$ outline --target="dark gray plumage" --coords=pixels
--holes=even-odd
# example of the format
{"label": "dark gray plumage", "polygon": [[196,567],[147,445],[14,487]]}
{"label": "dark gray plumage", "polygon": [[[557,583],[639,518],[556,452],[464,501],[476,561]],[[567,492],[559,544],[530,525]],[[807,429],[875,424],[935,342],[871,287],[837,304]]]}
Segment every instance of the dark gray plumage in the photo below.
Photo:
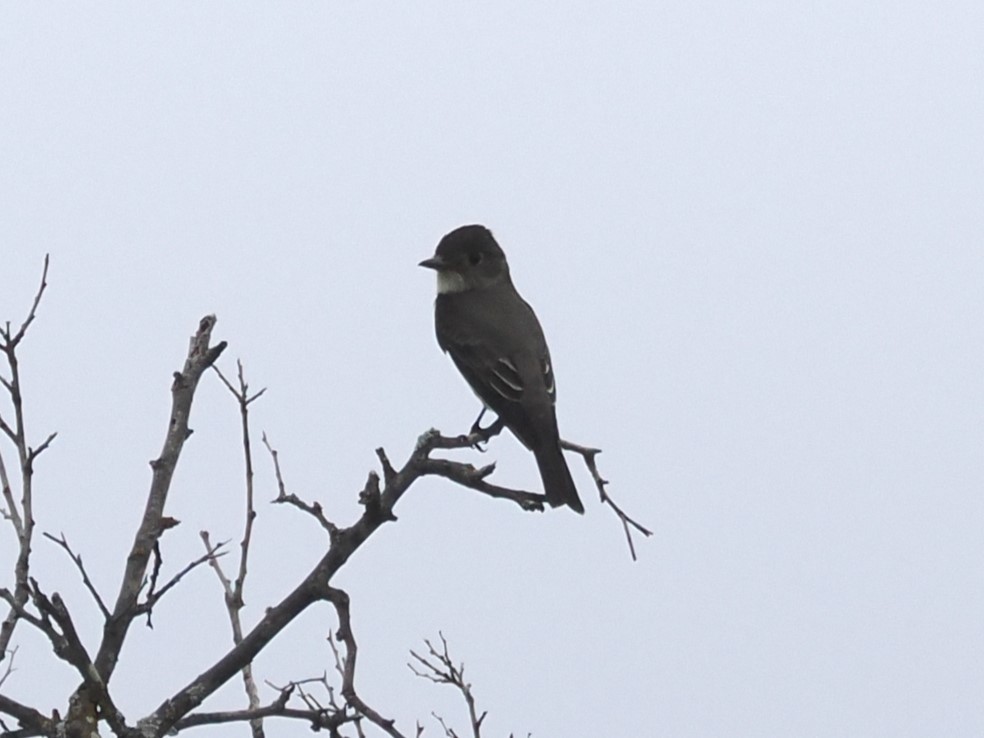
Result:
{"label": "dark gray plumage", "polygon": [[448,233],[438,245],[434,256],[419,265],[436,270],[438,278],[438,294],[435,304],[435,325],[438,342],[479,397],[535,456],[548,502],[553,506],[567,505],[581,514],[584,510],[562,452],[554,405],[556,397],[553,369],[544,335],[534,312],[513,286],[505,256],[489,230],[482,225],[467,225]]}

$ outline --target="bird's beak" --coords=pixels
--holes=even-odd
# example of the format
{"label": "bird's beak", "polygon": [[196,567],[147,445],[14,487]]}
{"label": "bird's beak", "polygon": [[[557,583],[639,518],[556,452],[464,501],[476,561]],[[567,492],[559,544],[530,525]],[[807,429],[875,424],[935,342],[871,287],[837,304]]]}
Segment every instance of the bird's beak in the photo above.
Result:
{"label": "bird's beak", "polygon": [[440,271],[445,268],[446,264],[442,258],[435,256],[424,260],[419,263],[419,266]]}

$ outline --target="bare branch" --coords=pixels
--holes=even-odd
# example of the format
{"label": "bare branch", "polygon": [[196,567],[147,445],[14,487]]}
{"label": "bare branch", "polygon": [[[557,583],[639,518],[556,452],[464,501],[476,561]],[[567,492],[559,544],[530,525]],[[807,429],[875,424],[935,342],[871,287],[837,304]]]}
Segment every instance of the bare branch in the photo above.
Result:
{"label": "bare branch", "polygon": [[146,734],[163,735],[180,719],[186,716],[207,697],[254,659],[256,655],[305,609],[315,602],[326,599],[329,579],[378,526],[362,525],[360,523],[346,530],[306,577],[278,604],[266,610],[263,618],[233,647],[222,657],[183,688],[167,699],[150,715],[139,722]]}
{"label": "bare branch", "polygon": [[248,385],[245,380],[241,361],[237,361],[238,369],[239,393],[234,393],[240,406],[242,426],[242,439],[244,455],[246,494],[246,506],[244,530],[240,545],[241,551],[239,570],[234,587],[234,597],[238,607],[242,606],[244,582],[247,574],[248,566],[248,556],[253,526],[256,516],[254,506],[253,469],[249,427],[248,408],[251,402],[256,400],[265,392],[265,388],[258,393],[250,397],[248,393]]}
{"label": "bare branch", "polygon": [[468,434],[451,437],[442,436],[436,429],[432,429],[419,436],[412,458],[397,475],[387,482],[387,486],[400,480],[401,475],[412,474],[411,482],[418,476],[430,475],[441,476],[462,486],[478,491],[495,498],[508,499],[528,511],[544,511],[545,495],[498,486],[485,481],[495,470],[495,463],[478,468],[470,464],[444,459],[434,459],[429,456],[431,452],[438,449],[451,449],[474,448],[481,450],[481,445],[502,431],[502,424],[497,422],[486,428],[476,427]]}
{"label": "bare branch", "polygon": [[59,539],[44,531],[43,536],[55,543],[65,550],[69,557],[74,562],[82,577],[84,584],[92,596],[106,621],[110,618],[110,613],[87,573],[83,563],[81,555],[75,554],[62,533]]}
{"label": "bare branch", "polygon": [[217,366],[213,365],[213,369],[218,375],[223,383],[236,398],[238,401],[248,405],[259,398],[266,392],[267,388],[263,388],[252,396],[248,395],[248,385],[244,383],[243,366],[241,360],[237,359],[238,374],[238,378],[240,386],[238,390],[232,385]]}
{"label": "bare branch", "polygon": [[11,613],[16,619],[23,620],[39,630],[43,633],[46,633],[46,623],[40,618],[26,610],[26,602],[23,606],[18,602],[14,594],[7,588],[0,588],[0,599],[4,600],[10,607]]}
{"label": "bare branch", "polygon": [[0,338],[4,341],[0,345],[0,349],[8,353],[8,354],[14,350],[24,337],[28,329],[35,319],[37,309],[39,305],[43,294],[47,287],[47,277],[49,266],[49,254],[45,254],[41,282],[35,296],[31,307],[27,317],[15,335],[11,336],[9,321],[4,328],[0,328]]}
{"label": "bare branch", "polygon": [[326,598],[334,605],[339,621],[337,636],[345,644],[346,650],[342,671],[343,678],[342,693],[347,703],[378,727],[393,738],[405,738],[401,732],[396,729],[394,720],[385,718],[364,702],[357,693],[354,685],[357,654],[357,647],[352,630],[348,595],[343,590],[329,587]]}
{"label": "bare branch", "polygon": [[[238,376],[238,388],[234,387],[214,364],[214,369],[236,400],[240,411],[242,444],[244,457],[246,504],[244,530],[240,545],[240,559],[237,577],[234,583],[229,582],[217,561],[213,560],[212,565],[218,576],[225,592],[225,602],[232,630],[234,645],[242,641],[242,628],[240,612],[244,605],[243,591],[248,569],[248,560],[253,527],[256,516],[254,505],[253,467],[249,423],[249,405],[264,393],[265,389],[250,397],[241,360],[237,360]],[[242,667],[242,676],[250,710],[257,710],[261,705],[250,662]],[[262,719],[258,717],[249,722],[253,738],[264,738]],[[203,539],[208,547],[207,533],[202,532]]]}
{"label": "bare branch", "polygon": [[31,579],[31,599],[41,615],[41,628],[51,643],[54,653],[60,658],[75,667],[82,679],[83,684],[80,690],[84,689],[88,696],[100,709],[102,717],[119,737],[126,735],[128,730],[121,712],[116,707],[108,691],[106,683],[92,661],[79,636],[67,608],[59,595],[55,593],[49,598],[42,592],[36,581]]}
{"label": "bare branch", "polygon": [[[410,461],[399,473],[394,473],[382,449],[376,450],[382,463],[387,484],[403,481],[402,476],[408,473],[413,477],[427,474],[441,476],[462,486],[474,489],[490,496],[511,500],[526,510],[543,510],[546,499],[544,495],[501,487],[485,481],[495,469],[495,463],[479,468],[464,463],[443,459],[432,459],[429,452],[438,449],[481,448],[481,444],[485,443],[502,430],[502,423],[498,421],[487,428],[481,428],[476,425],[469,434],[452,437],[444,437],[436,430],[432,429],[419,437],[415,451]],[[602,502],[610,506],[622,523],[632,559],[637,560],[632,533],[633,528],[647,538],[653,533],[626,514],[607,492],[606,487],[608,481],[602,478],[597,467],[596,458],[600,450],[561,440],[561,447],[581,455],[596,484]],[[399,488],[404,488],[403,484],[393,484]]]}
{"label": "bare branch", "polygon": [[148,592],[145,601],[137,604],[134,611],[137,616],[146,614],[150,617],[152,610],[165,594],[176,586],[186,575],[206,562],[211,563],[227,553],[219,550],[229,542],[224,541],[208,548],[205,554],[187,564],[179,571],[162,587],[155,591],[152,587]]}
{"label": "bare branch", "polygon": [[493,485],[484,481],[495,469],[494,463],[478,469],[469,464],[443,459],[432,459],[429,454],[436,449],[473,448],[487,440],[502,429],[494,425],[491,429],[479,429],[467,435],[452,437],[442,436],[438,430],[431,429],[420,436],[409,459],[398,472],[391,467],[387,470],[388,459],[382,449],[377,449],[377,456],[387,461],[384,465],[385,489],[381,497],[380,515],[392,515],[393,507],[414,481],[423,476],[431,475],[440,476],[493,497],[509,499],[527,510],[542,510],[546,497],[542,495]]}
{"label": "bare branch", "polygon": [[[341,710],[344,708],[337,705],[334,696],[334,692],[328,683],[326,672],[321,675],[323,676],[291,681],[290,686],[296,687],[298,695],[307,707],[311,710],[318,712],[322,712],[327,710],[315,696],[303,688],[308,684],[317,684],[324,687],[328,693],[329,703],[335,710]],[[267,683],[273,685],[268,680]]]}
{"label": "bare branch", "polygon": [[[0,693],[0,712],[11,716],[17,719],[23,731],[36,735],[55,735],[55,721],[48,718],[38,711],[20,703]],[[14,731],[5,731],[6,735]]]}
{"label": "bare branch", "polygon": [[163,531],[162,524],[163,512],[172,478],[185,442],[192,432],[188,424],[193,399],[202,373],[215,362],[226,346],[225,341],[210,347],[211,334],[216,321],[215,316],[209,315],[201,319],[196,333],[192,338],[183,370],[174,374],[172,386],[172,407],[161,455],[152,462],[153,476],[143,518],[127,560],[120,590],[95,661],[99,673],[108,681],[115,669],[123,643],[131,623],[138,613],[137,599],[147,570],[150,554]]}
{"label": "bare branch", "polygon": [[440,724],[445,734],[446,738],[459,738],[456,732],[450,727],[446,723],[443,717],[432,711],[431,714]]}
{"label": "bare branch", "polygon": [[443,477],[460,485],[483,493],[494,498],[507,499],[514,502],[526,511],[544,511],[545,495],[502,487],[485,481],[495,470],[495,462],[478,469],[469,464],[442,459],[428,459],[423,464],[423,474],[430,474]]}
{"label": "bare branch", "polygon": [[19,539],[23,536],[23,524],[16,503],[14,499],[2,453],[0,453],[0,489],[7,507],[4,517],[10,520]]}
{"label": "bare branch", "polygon": [[[473,738],[481,738],[481,726],[487,714],[485,710],[478,716],[470,684],[464,680],[464,663],[456,666],[450,656],[447,641],[439,631],[442,647],[439,652],[429,640],[424,641],[428,648],[429,658],[422,656],[411,650],[410,655],[423,667],[419,669],[412,663],[407,664],[411,671],[417,676],[439,684],[448,684],[454,686],[462,695],[468,708]],[[445,723],[443,719],[435,714],[434,717],[439,721],[447,736],[457,736]]]}
{"label": "bare branch", "polygon": [[278,497],[272,501],[279,504],[285,503],[296,507],[314,517],[323,528],[332,536],[338,532],[338,527],[325,516],[319,502],[308,504],[294,494],[287,494],[279,463],[279,452],[271,446],[265,433],[262,433],[262,440],[273,460],[278,487]]}
{"label": "bare branch", "polygon": [[299,709],[288,707],[288,702],[295,690],[299,692],[302,681],[292,682],[286,687],[279,689],[280,693],[276,700],[266,705],[246,710],[194,713],[182,719],[175,724],[174,729],[178,731],[195,726],[260,720],[267,717],[280,717],[300,720],[310,723],[310,728],[315,731],[323,729],[334,731],[342,725],[357,719],[356,716],[329,708]]}
{"label": "bare branch", "polygon": [[[0,460],[0,481],[8,518],[17,532],[21,550],[12,591],[0,590],[0,597],[11,607],[0,633],[4,653],[15,623],[21,618],[47,635],[56,654],[77,669],[83,682],[72,703],[88,702],[96,719],[107,721],[117,735],[160,736],[172,729],[210,723],[252,721],[255,732],[261,718],[279,716],[309,721],[312,728],[327,728],[334,737],[339,726],[347,722],[361,736],[367,720],[391,736],[403,737],[394,724],[363,702],[355,687],[357,647],[352,631],[348,595],[330,585],[333,576],[382,524],[395,520],[394,507],[417,478],[438,475],[487,495],[510,500],[527,510],[543,509],[544,496],[490,484],[494,463],[483,467],[430,457],[434,450],[478,447],[501,430],[501,424],[449,439],[432,430],[424,434],[401,468],[396,468],[382,448],[377,451],[382,477],[371,471],[359,498],[365,510],[352,525],[341,529],[326,516],[319,503],[308,504],[286,491],[276,450],[262,438],[273,460],[279,489],[278,502],[291,504],[314,517],[329,534],[329,547],[304,579],[281,602],[267,609],[253,628],[244,634],[240,618],[255,512],[248,406],[265,392],[250,393],[241,362],[238,366],[238,386],[219,373],[221,379],[240,405],[246,475],[246,518],[240,546],[241,556],[235,579],[226,577],[216,559],[223,554],[203,536],[207,550],[157,590],[157,578],[161,567],[160,542],[163,531],[177,523],[164,515],[171,482],[186,440],[192,435],[188,419],[201,375],[213,365],[227,344],[210,345],[215,316],[204,317],[191,341],[183,369],[173,374],[171,411],[160,455],[151,464],[153,475],[141,522],[128,555],[115,602],[107,607],[65,537],[47,536],[69,554],[106,620],[97,654],[91,659],[60,596],[47,597],[27,573],[34,522],[31,492],[32,463],[54,442],[52,433],[36,448],[29,447],[23,421],[20,378],[15,350],[35,318],[46,285],[47,257],[42,281],[26,320],[17,332],[0,329],[1,346],[11,371],[1,382],[13,400],[13,414],[0,427],[18,450],[22,485],[19,505]],[[146,613],[188,573],[205,562],[212,564],[222,584],[233,627],[233,645],[225,654],[131,729],[117,710],[107,688],[134,617]],[[250,662],[295,618],[313,603],[329,600],[339,616],[338,637],[345,650],[336,649],[336,665],[343,679],[339,706],[327,681],[328,704],[300,686],[281,692],[275,701],[261,706],[249,669]],[[245,675],[250,709],[223,713],[191,713],[210,695],[238,672]],[[0,696],[0,712],[15,716],[27,730],[55,728],[43,715]],[[478,716],[470,702],[473,728],[477,736],[485,715]],[[298,711],[288,706],[292,693],[308,707]],[[464,686],[463,667],[455,667],[461,682]],[[14,668],[9,663],[1,684]]]}
{"label": "bare branch", "polygon": [[4,683],[15,670],[13,666],[16,654],[18,649],[16,647],[8,651],[9,655],[9,660],[2,676],[0,676],[0,687],[2,687]]}
{"label": "bare branch", "polygon": [[[292,504],[314,516],[330,534],[330,547],[301,583],[278,604],[268,608],[257,624],[223,656],[183,688],[160,704],[159,708],[139,722],[145,734],[163,735],[249,662],[295,618],[313,603],[324,600],[331,600],[339,613],[340,625],[338,633],[347,650],[343,666],[348,679],[343,695],[348,703],[391,736],[401,735],[391,723],[364,704],[354,690],[355,643],[348,618],[347,599],[341,591],[330,587],[332,577],[357,549],[384,523],[395,520],[394,507],[417,479],[444,469],[440,464],[447,463],[451,469],[456,462],[430,459],[429,454],[436,449],[466,448],[488,439],[485,430],[450,439],[433,429],[422,435],[403,467],[391,474],[382,487],[378,475],[371,471],[360,496],[365,511],[353,525],[342,529],[329,522],[317,504],[309,505],[287,494],[282,476],[278,473],[279,501]],[[491,467],[477,470],[466,464],[460,464],[460,472],[476,485],[491,472]],[[278,469],[276,452],[266,440],[266,445]],[[543,501],[543,496],[527,493],[530,501]]]}
{"label": "bare branch", "polygon": [[[0,430],[12,441],[16,444],[17,442],[17,434],[0,415]],[[5,385],[7,384],[5,381]],[[11,388],[11,392],[13,391]]]}
{"label": "bare branch", "polygon": [[412,475],[401,472],[383,494],[378,494],[379,504],[366,504],[365,511],[356,523],[347,528],[337,530],[332,537],[330,548],[304,579],[278,604],[266,610],[264,616],[242,640],[217,661],[187,685],[162,703],[152,714],[140,721],[141,729],[146,734],[162,735],[247,664],[296,617],[314,602],[329,599],[331,590],[329,583],[333,575],[366,540],[384,523],[392,519],[392,506],[418,475]]}
{"label": "bare branch", "polygon": [[606,488],[608,481],[601,476],[596,463],[596,456],[601,453],[600,449],[588,447],[562,440],[561,444],[562,448],[575,452],[582,456],[589,472],[594,480],[602,502],[609,505],[616,514],[622,523],[632,560],[636,562],[637,558],[631,532],[633,528],[646,537],[653,536],[652,531],[644,527],[625,513],[609,495]]}
{"label": "bare branch", "polygon": [[330,632],[329,633],[327,639],[333,655],[335,669],[339,676],[344,679],[345,674],[343,662],[343,658],[340,651],[338,639]]}
{"label": "bare branch", "polygon": [[52,432],[41,445],[34,449],[29,449],[28,458],[29,456],[29,462],[33,462],[36,458],[48,448],[51,443],[57,436],[57,432]]}
{"label": "bare branch", "polygon": [[486,428],[482,428],[476,425],[469,433],[451,437],[442,436],[439,431],[433,428],[418,437],[417,447],[425,446],[430,449],[453,449],[470,448],[481,450],[481,445],[487,443],[494,437],[500,434],[504,426],[502,423],[496,422]]}
{"label": "bare branch", "polygon": [[[148,592],[151,596],[156,590],[160,572],[163,565],[163,556],[160,545],[159,539],[153,543],[153,563],[149,580]],[[152,609],[147,610],[147,620],[146,624],[148,628],[153,629],[152,614]]]}
{"label": "bare branch", "polygon": [[0,457],[0,482],[3,488],[3,497],[8,506],[7,517],[12,521],[18,536],[18,554],[14,568],[14,590],[11,608],[0,627],[0,661],[5,656],[17,622],[16,611],[22,610],[29,597],[29,585],[30,555],[32,548],[34,527],[33,504],[33,460],[53,441],[54,433],[35,451],[28,446],[18,359],[16,350],[36,316],[37,309],[46,288],[49,258],[46,254],[40,284],[27,317],[17,332],[13,335],[8,321],[0,331],[0,350],[5,354],[10,372],[9,380],[5,377],[2,384],[10,396],[14,414],[13,427],[0,417],[0,428],[15,446],[18,457],[21,481],[21,497],[19,510],[13,497],[5,467]]}
{"label": "bare branch", "polygon": [[396,472],[391,463],[384,449],[381,447],[376,449],[376,454],[380,462],[383,473],[384,480],[388,483],[396,474]]}
{"label": "bare branch", "polygon": [[[237,593],[236,587],[225,574],[219,562],[214,557],[210,563],[219,580],[224,592],[224,600],[232,629],[233,643],[237,645],[242,641],[243,635],[240,611],[243,605],[241,590]],[[241,669],[250,710],[255,710],[259,708],[259,697],[252,671],[252,665],[249,661]],[[251,721],[251,730],[256,738],[261,738],[263,732],[261,719],[258,717]],[[201,531],[200,535],[207,549],[211,546],[208,531]]]}

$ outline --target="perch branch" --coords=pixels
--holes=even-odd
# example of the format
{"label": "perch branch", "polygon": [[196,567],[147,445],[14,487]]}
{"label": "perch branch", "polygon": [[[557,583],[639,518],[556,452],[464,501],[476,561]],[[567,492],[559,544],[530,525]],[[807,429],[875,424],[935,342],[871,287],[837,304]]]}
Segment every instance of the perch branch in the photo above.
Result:
{"label": "perch branch", "polygon": [[[360,517],[349,527],[341,528],[328,521],[318,504],[308,504],[287,493],[282,476],[278,474],[279,495],[277,501],[290,503],[315,517],[330,534],[329,548],[304,579],[277,604],[266,609],[264,615],[242,640],[197,677],[160,704],[158,708],[138,723],[146,735],[163,735],[247,664],[297,616],[315,602],[329,600],[336,604],[340,620],[339,637],[347,648],[345,666],[351,665],[350,673],[353,680],[355,652],[347,617],[347,602],[343,603],[340,591],[329,586],[332,578],[358,548],[384,523],[395,520],[394,507],[415,481],[423,476],[454,468],[455,462],[428,458],[434,450],[468,448],[488,439],[490,431],[484,430],[456,437],[444,437],[435,429],[422,434],[402,468],[397,469],[380,458],[383,468],[383,483],[375,472],[370,472],[360,496],[364,509]],[[468,464],[459,464],[460,469],[447,474],[461,474],[476,486],[491,472],[491,467],[476,470]],[[395,727],[376,713],[377,723],[367,711],[366,718],[391,735],[400,735]],[[508,497],[519,504],[545,501],[544,496],[527,493]],[[358,710],[360,701],[354,689],[343,695]],[[265,441],[277,469],[279,467],[276,451]]]}
{"label": "perch branch", "polygon": [[424,473],[443,477],[464,487],[476,490],[494,498],[511,500],[527,511],[544,511],[545,495],[498,486],[485,481],[495,470],[495,463],[478,468],[468,464],[442,459],[428,459],[424,465]]}

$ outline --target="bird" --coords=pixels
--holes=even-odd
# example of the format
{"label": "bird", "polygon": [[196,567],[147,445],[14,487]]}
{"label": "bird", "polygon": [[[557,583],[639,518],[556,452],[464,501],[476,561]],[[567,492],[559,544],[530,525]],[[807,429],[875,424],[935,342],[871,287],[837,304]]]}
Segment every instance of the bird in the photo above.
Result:
{"label": "bird", "polygon": [[[522,444],[533,453],[542,479],[546,500],[553,508],[565,505],[582,514],[584,509],[562,451],[555,409],[556,389],[553,366],[541,326],[532,308],[520,295],[513,284],[505,255],[489,228],[473,223],[454,229],[441,239],[433,256],[420,262],[419,266],[436,271],[435,330],[439,346],[451,359],[484,406],[496,413],[498,427],[505,425]],[[481,413],[472,431],[480,429]]]}

